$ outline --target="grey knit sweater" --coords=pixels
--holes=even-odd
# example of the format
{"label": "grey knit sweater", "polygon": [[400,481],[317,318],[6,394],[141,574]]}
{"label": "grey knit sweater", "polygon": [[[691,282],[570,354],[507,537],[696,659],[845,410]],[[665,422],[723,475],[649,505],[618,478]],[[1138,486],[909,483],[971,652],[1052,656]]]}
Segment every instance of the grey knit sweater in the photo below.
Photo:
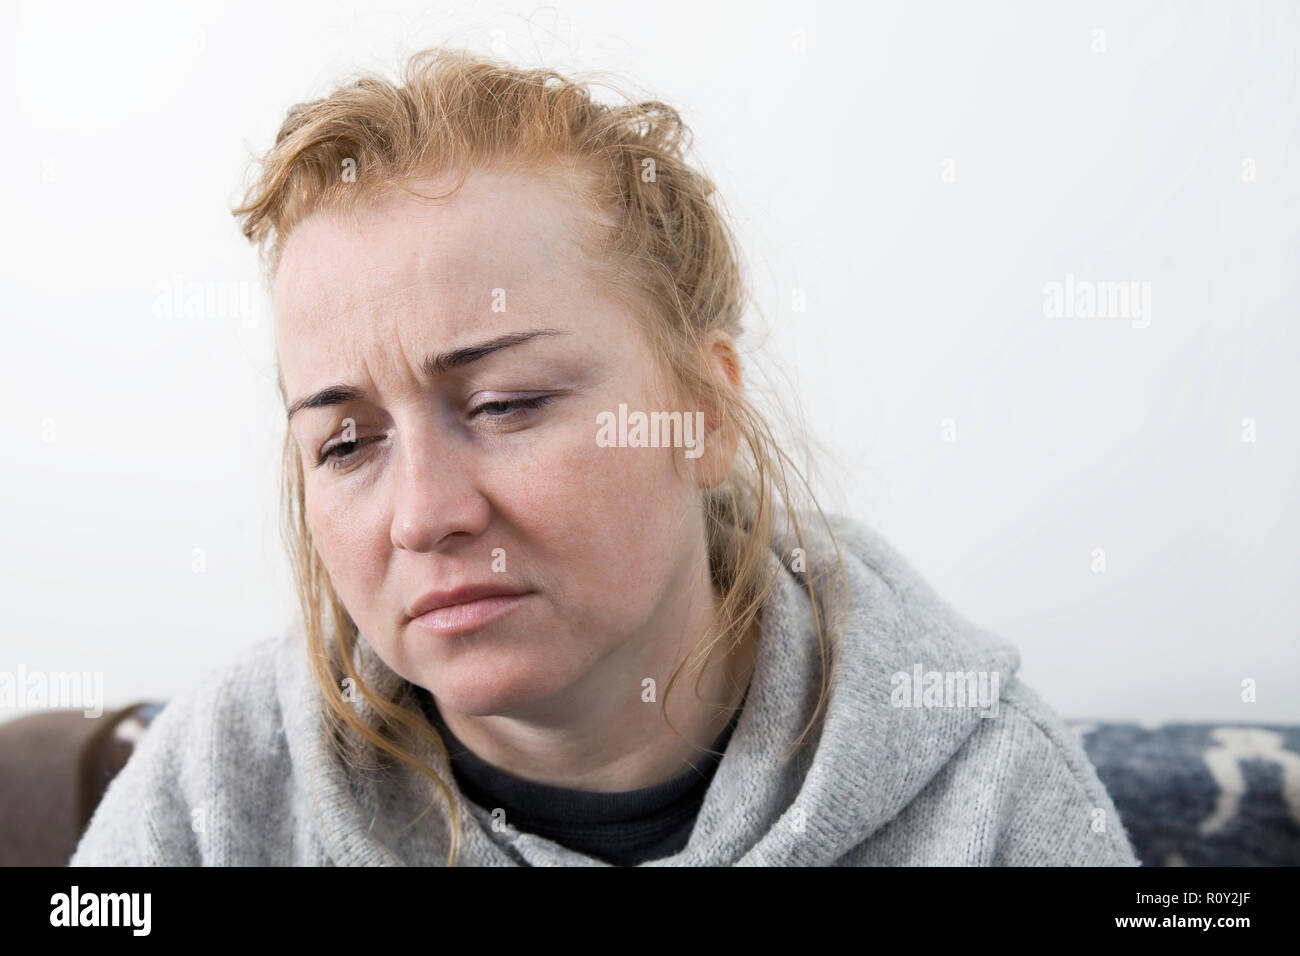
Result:
{"label": "grey knit sweater", "polygon": [[[1013,675],[1020,659],[1016,648],[960,618],[873,530],[851,519],[831,517],[848,576],[847,619],[826,709],[804,748],[785,761],[781,755],[811,717],[820,685],[820,658],[805,575],[814,575],[820,602],[839,566],[816,518],[803,518],[807,544],[801,555],[792,541],[773,541],[768,566],[778,577],[764,610],[756,668],[744,710],[704,799],[688,844],[679,853],[641,865],[1139,865],[1114,806],[1075,738],[1045,703]],[[70,865],[445,865],[449,834],[445,803],[420,817],[433,792],[428,779],[402,766],[385,774],[345,765],[329,746],[298,627],[256,646],[236,665],[210,674],[168,704],[107,790]],[[493,820],[490,810],[465,801],[458,865],[608,865],[594,858]],[[387,694],[409,691],[410,685],[384,665],[362,640],[358,653],[364,676]],[[421,754],[463,800],[449,767],[430,750]]]}

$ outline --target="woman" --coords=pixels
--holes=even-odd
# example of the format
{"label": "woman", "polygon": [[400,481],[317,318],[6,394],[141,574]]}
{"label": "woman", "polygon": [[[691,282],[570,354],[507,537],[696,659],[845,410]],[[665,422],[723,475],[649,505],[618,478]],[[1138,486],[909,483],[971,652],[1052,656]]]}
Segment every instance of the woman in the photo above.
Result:
{"label": "woman", "polygon": [[583,85],[546,71],[519,71],[463,52],[427,51],[409,61],[401,86],[371,76],[291,111],[237,215],[265,255],[275,309],[279,384],[286,411],[285,506],[303,613],[300,626],[168,705],[106,794],[71,863],[539,865],[1136,864],[1117,812],[1080,748],[1053,712],[1015,678],[1016,648],[965,623],[869,528],[797,503],[785,456],[745,394],[736,344],[746,299],[733,242],[706,179],[683,158],[690,135],[673,109],[656,102],[596,105]]}

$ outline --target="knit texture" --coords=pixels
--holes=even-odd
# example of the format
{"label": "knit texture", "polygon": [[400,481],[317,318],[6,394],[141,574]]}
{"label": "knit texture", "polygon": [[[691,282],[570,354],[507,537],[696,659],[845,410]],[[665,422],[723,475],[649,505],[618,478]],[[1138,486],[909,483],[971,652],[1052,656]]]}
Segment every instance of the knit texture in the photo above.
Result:
{"label": "knit texture", "polygon": [[[829,517],[847,574],[847,591],[836,596],[837,555],[817,516],[800,515],[806,541],[775,540],[767,557],[776,582],[763,608],[756,668],[744,708],[683,850],[643,866],[1139,865],[1114,805],[1077,740],[1053,711],[1014,675],[1020,661],[1016,647],[962,619],[876,532],[849,517]],[[254,646],[237,664],[214,671],[168,703],[108,789],[70,862],[74,865],[446,865],[450,819],[441,798],[425,813],[435,790],[426,778],[401,764],[384,772],[347,766],[330,745],[300,626]],[[450,786],[464,811],[456,865],[484,866],[609,864],[493,819],[490,810],[464,800],[445,761],[429,748],[420,755]],[[826,707],[801,748],[787,760],[784,755],[814,713],[822,675],[813,609],[804,581],[812,576],[821,613],[844,625]],[[998,675],[994,706],[956,705],[932,686],[902,699],[900,685],[931,672],[944,675]],[[388,695],[410,693],[412,686],[381,662],[362,637],[357,658],[366,681]]]}

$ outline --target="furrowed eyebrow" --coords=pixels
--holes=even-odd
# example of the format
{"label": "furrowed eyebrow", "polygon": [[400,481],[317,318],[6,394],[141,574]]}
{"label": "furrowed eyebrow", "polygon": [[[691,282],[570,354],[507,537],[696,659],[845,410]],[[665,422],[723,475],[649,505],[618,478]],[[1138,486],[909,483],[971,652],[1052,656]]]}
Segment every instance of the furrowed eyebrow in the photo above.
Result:
{"label": "furrowed eyebrow", "polygon": [[565,330],[547,329],[540,329],[506,334],[477,345],[468,346],[448,353],[432,354],[425,359],[421,366],[421,371],[428,377],[436,377],[458,367],[471,363],[492,353],[524,342],[540,336],[568,334]]}
{"label": "furrowed eyebrow", "polygon": [[299,410],[318,408],[337,405],[359,400],[363,397],[364,393],[361,389],[346,385],[334,385],[321,390],[311,395],[295,401],[288,409],[288,418],[291,419]]}
{"label": "furrowed eyebrow", "polygon": [[[429,378],[436,378],[451,370],[465,366],[500,350],[514,346],[541,336],[568,334],[565,330],[547,329],[532,330],[506,334],[478,344],[468,346],[445,353],[432,353],[423,360],[420,367],[422,373]],[[287,418],[291,420],[298,411],[337,405],[360,400],[366,396],[364,390],[354,386],[340,383],[325,388],[295,401],[288,406]]]}

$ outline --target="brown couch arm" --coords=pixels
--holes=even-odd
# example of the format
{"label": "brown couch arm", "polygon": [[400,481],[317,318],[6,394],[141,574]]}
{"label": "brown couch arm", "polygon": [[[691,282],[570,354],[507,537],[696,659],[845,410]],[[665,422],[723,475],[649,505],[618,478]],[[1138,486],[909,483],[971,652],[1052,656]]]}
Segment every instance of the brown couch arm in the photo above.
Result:
{"label": "brown couch arm", "polygon": [[142,702],[88,719],[80,710],[39,713],[0,723],[0,866],[66,866],[109,783],[131,755],[136,741],[162,706],[151,702]]}

